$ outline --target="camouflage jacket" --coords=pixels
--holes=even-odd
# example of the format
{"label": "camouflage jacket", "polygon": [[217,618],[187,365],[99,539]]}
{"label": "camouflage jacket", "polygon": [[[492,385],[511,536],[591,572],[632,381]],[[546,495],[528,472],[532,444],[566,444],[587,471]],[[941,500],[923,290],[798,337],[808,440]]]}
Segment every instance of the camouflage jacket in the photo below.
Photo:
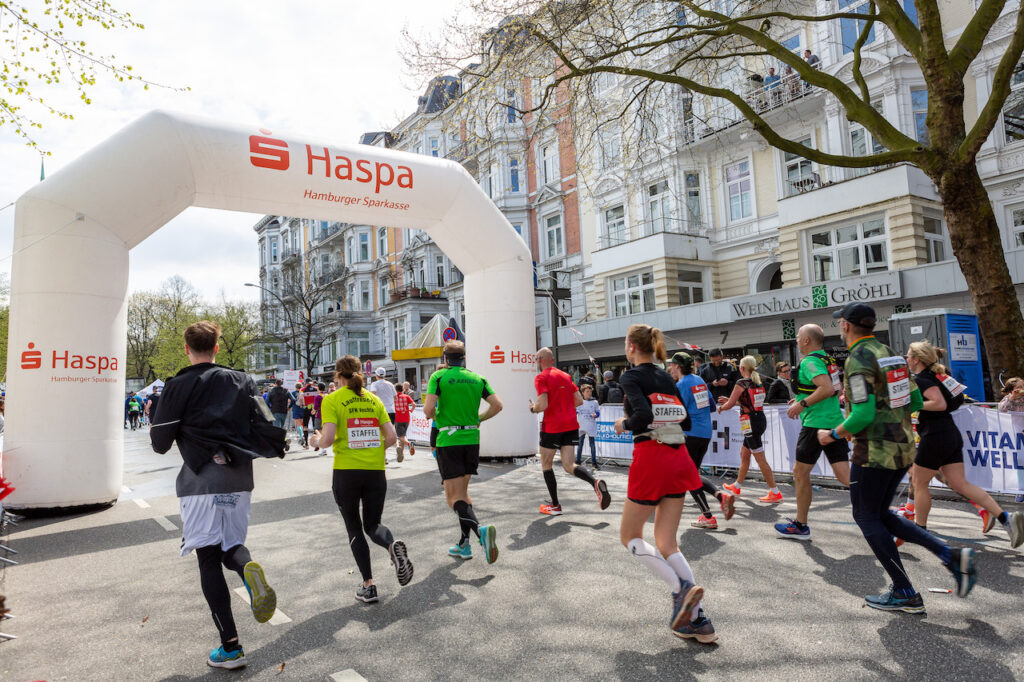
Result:
{"label": "camouflage jacket", "polygon": [[914,459],[915,447],[911,423],[910,396],[917,388],[903,357],[872,336],[857,340],[850,348],[850,354],[845,364],[844,390],[847,408],[856,403],[863,403],[866,396],[876,396],[874,420],[862,431],[855,434],[851,460],[862,466],[890,469],[901,469],[910,466]]}

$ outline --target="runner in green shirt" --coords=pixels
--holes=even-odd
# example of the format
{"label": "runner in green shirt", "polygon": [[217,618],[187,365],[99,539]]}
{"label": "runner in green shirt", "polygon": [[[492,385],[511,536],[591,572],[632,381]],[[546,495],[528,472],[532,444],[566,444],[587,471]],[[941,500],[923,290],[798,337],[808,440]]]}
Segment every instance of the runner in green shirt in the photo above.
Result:
{"label": "runner in green shirt", "polygon": [[787,523],[776,523],[775,528],[781,537],[809,541],[812,537],[807,521],[812,497],[810,474],[823,451],[827,458],[837,479],[849,487],[849,445],[841,438],[823,447],[818,441],[818,429],[834,429],[844,420],[838,398],[841,387],[837,363],[823,351],[824,333],[819,325],[809,324],[799,328],[797,343],[802,357],[794,383],[795,400],[791,401],[787,414],[791,418],[799,418],[802,425],[798,438],[793,471],[797,502],[796,516]]}
{"label": "runner in green shirt", "polygon": [[[453,509],[459,518],[461,533],[459,542],[448,550],[449,555],[466,559],[473,558],[468,538],[470,531],[475,532],[484,548],[488,564],[497,560],[496,532],[493,525],[479,526],[468,492],[470,477],[477,474],[479,458],[479,424],[498,414],[502,408],[502,403],[485,378],[465,368],[465,345],[459,341],[450,341],[445,344],[444,359],[448,367],[437,371],[430,378],[424,400],[424,412],[426,417],[435,421],[438,431],[436,445],[437,461],[449,507]],[[484,413],[478,413],[482,399],[488,406]]]}
{"label": "runner in green shirt", "polygon": [[341,388],[324,397],[321,404],[322,426],[319,444],[333,443],[334,458],[332,487],[335,499],[345,523],[350,547],[364,580],[356,594],[356,599],[368,603],[378,602],[378,596],[371,569],[369,547],[365,536],[388,550],[400,585],[407,585],[413,575],[413,565],[409,560],[404,542],[394,539],[391,532],[381,521],[387,487],[385,472],[385,450],[397,442],[396,431],[381,400],[364,388],[360,360],[349,354],[336,361],[336,378]]}

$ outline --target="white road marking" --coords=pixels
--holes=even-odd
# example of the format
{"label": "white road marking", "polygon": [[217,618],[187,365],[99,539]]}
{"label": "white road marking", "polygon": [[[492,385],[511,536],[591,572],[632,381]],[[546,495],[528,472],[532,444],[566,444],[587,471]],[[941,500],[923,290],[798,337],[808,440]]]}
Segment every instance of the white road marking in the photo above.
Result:
{"label": "white road marking", "polygon": [[140,508],[150,508],[151,505],[143,499],[139,498],[132,499]]}
{"label": "white road marking", "polygon": [[126,486],[122,486],[122,490],[121,488],[122,493],[127,494],[131,492],[131,490],[130,488]]}
{"label": "white road marking", "polygon": [[[273,617],[267,622],[273,625],[279,625],[292,622],[292,619],[284,614],[280,609],[277,609]],[[250,604],[250,600],[247,589],[243,586],[234,589],[235,594],[239,596],[245,603],[248,607]]]}
{"label": "white road marking", "polygon": [[330,678],[336,682],[367,682],[366,679],[353,669],[348,669],[331,674]]}
{"label": "white road marking", "polygon": [[164,516],[158,516],[153,518],[158,524],[167,531],[177,531],[178,529],[176,525]]}

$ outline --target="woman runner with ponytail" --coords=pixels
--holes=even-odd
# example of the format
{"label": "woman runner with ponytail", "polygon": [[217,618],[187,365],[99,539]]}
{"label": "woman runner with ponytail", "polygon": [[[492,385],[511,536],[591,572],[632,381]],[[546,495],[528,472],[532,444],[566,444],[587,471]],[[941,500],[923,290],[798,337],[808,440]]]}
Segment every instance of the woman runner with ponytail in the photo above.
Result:
{"label": "woman runner with ponytail", "polygon": [[336,379],[340,388],[324,398],[321,404],[322,422],[321,444],[333,443],[334,458],[332,487],[335,499],[344,520],[349,539],[349,545],[364,580],[354,597],[366,603],[378,602],[378,596],[371,569],[369,547],[365,536],[388,551],[400,585],[407,585],[414,573],[404,542],[394,539],[390,530],[381,521],[387,487],[385,472],[385,449],[397,443],[397,434],[381,400],[364,388],[364,380],[359,359],[351,355],[346,355],[336,361]]}
{"label": "woman runner with ponytail", "polygon": [[1007,514],[987,492],[966,480],[963,461],[963,439],[951,415],[963,402],[965,387],[946,373],[946,368],[939,362],[945,352],[926,341],[910,343],[906,358],[908,367],[915,375],[915,380],[925,402],[918,415],[917,431],[920,437],[913,468],[912,481],[914,487],[915,523],[925,529],[931,505],[929,485],[933,477],[941,472],[948,486],[991,514],[1008,534],[1012,548],[1024,544],[1024,515],[1020,511]]}
{"label": "woman runner with ponytail", "polygon": [[[632,431],[634,446],[620,528],[620,539],[634,557],[667,583],[672,593],[670,628],[678,638],[694,638],[705,644],[718,639],[713,626],[700,607],[704,589],[696,585],[692,570],[678,547],[677,539],[684,498],[687,492],[701,488],[702,483],[684,443],[684,430],[690,428],[690,422],[675,382],[667,372],[653,364],[657,360],[664,363],[667,357],[661,331],[646,324],[636,324],[629,327],[625,341],[625,354],[632,367],[619,378],[624,393],[623,408],[625,416],[615,422],[616,433]],[[653,508],[655,515],[654,532],[657,549],[643,540],[643,530]]]}
{"label": "woman runner with ponytail", "polygon": [[739,364],[742,377],[736,384],[729,399],[720,398],[719,413],[730,409],[738,404],[741,410],[740,417],[741,429],[743,433],[743,445],[740,452],[741,461],[734,484],[724,484],[724,488],[737,496],[741,494],[741,488],[749,467],[751,454],[756,461],[769,488],[768,494],[759,498],[759,501],[772,504],[782,502],[783,496],[776,486],[774,475],[765,457],[762,437],[767,427],[767,420],[763,410],[765,391],[760,376],[756,371],[757,361],[754,357],[749,355],[742,358]]}

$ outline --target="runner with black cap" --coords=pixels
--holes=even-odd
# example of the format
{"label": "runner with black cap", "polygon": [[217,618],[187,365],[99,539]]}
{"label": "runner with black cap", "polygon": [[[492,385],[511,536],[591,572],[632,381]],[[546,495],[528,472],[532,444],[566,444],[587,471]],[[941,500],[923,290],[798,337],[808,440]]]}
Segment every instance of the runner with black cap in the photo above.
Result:
{"label": "runner with black cap", "polygon": [[[424,415],[437,423],[436,456],[448,505],[458,516],[461,533],[459,542],[448,550],[450,556],[471,560],[472,552],[469,542],[469,532],[475,533],[484,549],[487,562],[492,564],[498,557],[495,526],[491,525],[481,526],[476,517],[468,491],[470,477],[477,474],[479,460],[480,424],[498,414],[502,408],[502,403],[485,378],[465,368],[465,344],[460,341],[448,341],[444,348],[445,368],[431,374],[424,401]],[[487,409],[481,414],[479,410],[481,401],[486,401]]]}
{"label": "runner with black cap", "polygon": [[893,536],[920,545],[935,554],[954,576],[957,596],[967,597],[976,582],[975,555],[971,548],[952,548],[935,536],[893,512],[890,508],[894,495],[914,459],[915,448],[910,415],[924,406],[921,394],[911,376],[905,359],[872,335],[877,319],[872,307],[861,303],[849,303],[833,315],[839,322],[840,333],[850,352],[845,365],[844,391],[848,412],[846,419],[836,428],[819,430],[818,437],[822,447],[841,439],[853,440],[850,488],[853,517],[875,555],[893,581],[887,592],[865,597],[866,605],[876,609],[923,613],[925,609],[922,597],[913,587],[901,561]]}

